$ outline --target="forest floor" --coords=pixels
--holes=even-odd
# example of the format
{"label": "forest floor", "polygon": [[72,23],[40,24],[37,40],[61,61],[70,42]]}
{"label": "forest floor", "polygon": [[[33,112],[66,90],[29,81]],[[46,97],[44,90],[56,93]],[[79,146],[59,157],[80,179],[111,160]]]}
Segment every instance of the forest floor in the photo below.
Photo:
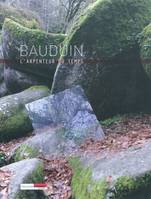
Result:
{"label": "forest floor", "polygon": [[[89,154],[94,154],[102,157],[112,155],[120,151],[125,150],[131,147],[142,147],[147,140],[151,138],[151,115],[144,114],[132,115],[117,116],[107,120],[101,122],[103,129],[107,137],[103,140],[95,141],[91,139],[86,141],[80,148],[78,151],[84,155]],[[71,198],[71,185],[72,171],[65,157],[59,158],[50,157],[44,159],[45,171],[45,182],[49,185],[49,189],[46,191],[46,195],[51,199],[67,199]],[[8,143],[4,144],[0,144],[0,152],[4,153],[8,158],[11,151],[18,143],[21,143],[27,139],[27,138],[22,138],[18,140],[14,140]],[[1,180],[3,176],[3,184],[0,180],[0,192],[6,190],[7,185],[8,187],[10,174],[6,173],[0,171],[0,178]]]}

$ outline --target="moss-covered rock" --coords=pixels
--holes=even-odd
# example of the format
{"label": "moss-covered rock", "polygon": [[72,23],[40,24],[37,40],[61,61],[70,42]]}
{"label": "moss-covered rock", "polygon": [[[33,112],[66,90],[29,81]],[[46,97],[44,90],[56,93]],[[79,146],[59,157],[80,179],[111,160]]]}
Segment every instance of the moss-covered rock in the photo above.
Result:
{"label": "moss-covered rock", "polygon": [[[139,56],[139,51],[137,43],[137,34],[141,32],[146,25],[150,23],[151,15],[151,0],[99,0],[88,8],[88,10],[77,20],[65,41],[65,45],[62,57],[65,59],[65,64],[60,64],[57,68],[53,85],[52,92],[57,92],[63,90],[76,84],[81,84],[83,87],[92,104],[95,111],[99,117],[105,117],[122,112],[137,111],[141,109],[147,94],[147,80],[143,72]],[[84,61],[77,64],[72,64],[70,59],[81,59],[78,61]],[[78,53],[73,47],[75,44],[82,52]],[[66,50],[68,46],[68,55],[64,56]],[[72,54],[70,51],[72,45]]]}
{"label": "moss-covered rock", "polygon": [[44,168],[43,164],[40,160],[36,159],[29,159],[31,160],[26,160],[11,164],[5,167],[3,167],[0,169],[12,172],[13,174],[10,179],[10,181],[8,189],[8,199],[26,199],[24,198],[33,199],[42,199],[46,198],[42,192],[38,191],[28,191],[20,190],[20,185],[25,183],[43,183],[44,181]]}
{"label": "moss-covered rock", "polygon": [[74,199],[105,199],[106,197],[107,190],[108,186],[108,183],[104,180],[97,182],[92,179],[92,169],[90,168],[84,168],[78,158],[74,158],[69,160],[70,165],[73,171],[73,176],[71,185],[72,187],[72,191]]}
{"label": "moss-covered rock", "polygon": [[150,151],[151,141],[144,146],[140,149],[130,149],[124,152],[115,155],[111,157],[103,158],[99,157],[95,158],[95,156],[88,156],[84,158],[78,159],[80,158],[70,158],[69,162],[73,170],[72,186],[73,196],[74,199],[108,199],[106,198],[115,199],[151,199],[151,165],[151,161],[149,159],[150,155]]}
{"label": "moss-covered rock", "polygon": [[0,28],[1,30],[5,19],[5,18],[9,18],[8,17],[16,21],[17,22],[18,22],[27,27],[32,28],[40,28],[40,22],[37,16],[30,11],[25,10],[21,9],[18,9],[11,6],[7,6],[6,4],[0,3]]}
{"label": "moss-covered rock", "polygon": [[145,27],[141,34],[139,36],[140,49],[140,53],[142,64],[146,73],[150,80],[151,80],[151,24],[149,24],[149,25]]}
{"label": "moss-covered rock", "polygon": [[10,155],[10,161],[13,162],[19,161],[24,159],[35,158],[39,157],[40,156],[51,156],[51,155],[59,157],[64,155],[65,154],[69,154],[69,150],[71,149],[70,144],[72,143],[67,141],[69,140],[64,139],[62,135],[62,129],[59,128],[55,129],[51,127],[43,128],[35,131],[36,133],[36,135],[35,135],[13,149]]}
{"label": "moss-covered rock", "polygon": [[36,88],[31,88],[24,91],[20,93],[1,98],[0,101],[0,141],[6,141],[11,139],[14,138],[23,136],[28,133],[32,131],[32,125],[24,106],[25,104],[49,95],[49,89],[45,87],[34,87]]}
{"label": "moss-covered rock", "polygon": [[15,162],[20,161],[26,159],[38,157],[39,153],[40,154],[38,149],[27,144],[23,144],[19,146],[20,147],[16,149],[14,155],[13,153],[13,157],[11,159],[12,162]]}
{"label": "moss-covered rock", "polygon": [[[26,88],[32,85],[39,84],[37,83],[47,85],[51,87],[52,80],[55,72],[58,59],[60,57],[60,53],[59,49],[61,44],[65,38],[65,35],[61,34],[52,34],[39,30],[34,30],[26,28],[19,24],[9,19],[6,19],[3,28],[2,42],[4,58],[10,61],[5,64],[5,79],[8,87],[11,91],[16,87],[21,90]],[[11,69],[8,71],[9,67]]]}

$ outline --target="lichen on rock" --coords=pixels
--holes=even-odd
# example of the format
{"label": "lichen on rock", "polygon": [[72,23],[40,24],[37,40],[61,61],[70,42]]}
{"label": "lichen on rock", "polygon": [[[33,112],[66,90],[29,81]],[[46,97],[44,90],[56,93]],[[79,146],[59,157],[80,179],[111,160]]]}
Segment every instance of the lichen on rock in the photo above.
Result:
{"label": "lichen on rock", "polygon": [[[84,89],[87,96],[99,118],[105,118],[120,113],[139,111],[143,109],[142,104],[146,104],[145,100],[148,98],[146,96],[148,92],[146,87],[148,83],[142,67],[139,55],[139,48],[137,42],[137,36],[150,21],[151,17],[151,0],[98,0],[98,1],[88,8],[88,9],[75,23],[64,42],[64,46],[69,46],[76,45],[79,49],[83,44],[83,55],[80,54],[63,56],[64,59],[67,60],[64,64],[59,64],[56,71],[52,91],[53,93],[61,91],[74,85],[80,84]],[[82,59],[84,63],[76,64],[71,64],[68,60],[77,58]]]}
{"label": "lichen on rock", "polygon": [[[9,60],[10,63],[5,63],[5,67],[4,71],[5,75],[5,79],[7,86],[12,92],[16,92],[21,91],[29,87],[29,86],[41,84],[42,85],[46,85],[50,87],[52,82],[53,78],[60,55],[61,44],[65,38],[65,34],[59,34],[47,33],[44,31],[38,29],[34,30],[23,26],[10,19],[6,19],[3,26],[2,43],[2,47],[4,58],[5,59]],[[14,90],[17,88],[19,90]]]}

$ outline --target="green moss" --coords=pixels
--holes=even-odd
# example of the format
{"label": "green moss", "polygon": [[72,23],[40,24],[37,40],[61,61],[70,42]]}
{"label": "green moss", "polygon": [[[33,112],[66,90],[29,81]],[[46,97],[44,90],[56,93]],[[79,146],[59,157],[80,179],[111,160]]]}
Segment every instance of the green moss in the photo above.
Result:
{"label": "green moss", "polygon": [[[42,163],[39,163],[39,164],[33,173],[26,177],[28,178],[24,179],[24,183],[43,183],[44,181],[44,167]],[[44,196],[43,192],[39,191],[20,191],[15,197],[15,199],[26,199],[24,198],[33,199],[45,199],[48,197]]]}
{"label": "green moss", "polygon": [[[23,19],[17,19],[13,17],[10,16],[10,20],[11,19],[20,24],[28,28],[33,29],[40,29],[40,26],[39,26],[37,21],[34,19],[29,20]],[[9,17],[8,15],[7,17]]]}
{"label": "green moss", "polygon": [[54,45],[61,44],[65,38],[65,35],[63,34],[45,33],[47,32],[37,29],[32,29],[25,27],[18,23],[10,19],[6,18],[3,27],[5,31],[10,31],[11,36],[15,39],[19,39],[17,40],[19,41],[23,39],[23,41],[27,41],[24,43],[29,47],[30,47],[34,45],[36,46],[34,47],[38,47],[39,45],[43,46],[46,45],[50,45],[50,44]]}
{"label": "green moss", "polygon": [[[68,35],[66,39],[66,45],[73,44],[82,44],[86,45],[86,48],[91,46],[91,52],[96,51],[99,56],[103,57],[110,57],[114,56],[119,53],[123,50],[133,46],[136,45],[137,34],[144,28],[145,24],[149,24],[151,17],[150,18],[151,12],[150,8],[151,6],[151,0],[125,0],[127,1],[119,0],[99,0],[92,5],[86,11],[76,22]],[[108,22],[111,25],[107,25]],[[94,31],[88,31],[92,29]]]}
{"label": "green moss", "polygon": [[28,89],[30,90],[43,90],[48,91],[48,94],[50,92],[49,88],[46,86],[33,86]]}
{"label": "green moss", "polygon": [[11,139],[24,136],[25,135],[31,131],[33,130],[32,124],[28,116],[28,115],[25,110],[19,107],[20,108],[13,108],[12,107],[11,112],[8,113],[0,112],[0,141],[9,141]]}
{"label": "green moss", "polygon": [[142,199],[147,198],[145,199],[150,199],[150,195],[151,187],[150,189],[151,178],[151,174],[149,173],[144,174],[140,176],[134,177],[126,176],[120,177],[113,181],[109,182],[108,182],[104,179],[99,180],[101,181],[96,181],[92,179],[92,170],[91,168],[87,168],[81,165],[79,158],[71,158],[69,161],[70,165],[73,170],[72,186],[72,190],[74,199],[105,199],[109,197],[109,198],[114,199]]}
{"label": "green moss", "polygon": [[7,157],[4,153],[0,152],[0,167],[5,166],[6,165],[8,160],[7,161]]}
{"label": "green moss", "polygon": [[28,89],[20,93],[12,95],[7,96],[0,99],[0,141],[8,141],[14,138],[22,137],[26,135],[31,132],[33,131],[32,123],[25,108],[25,104],[27,104],[47,96],[50,95],[50,91],[44,86],[37,86]]}
{"label": "green moss", "polygon": [[119,197],[119,199],[120,199],[128,195],[129,192],[133,192],[136,188],[137,183],[136,183],[134,179],[130,177],[120,177],[119,180],[118,178],[115,186],[116,192],[113,198],[115,198]]}
{"label": "green moss", "polygon": [[151,80],[151,24],[148,25],[148,26],[144,28],[143,32],[140,34],[139,35],[140,52],[141,59],[144,69],[150,80]]}
{"label": "green moss", "polygon": [[37,16],[31,12],[29,11],[24,10],[15,8],[10,6],[8,6],[5,4],[0,3],[0,28],[1,30],[5,19],[6,18],[8,17],[17,22],[27,27],[35,29],[40,28],[40,23]]}
{"label": "green moss", "polygon": [[23,144],[18,148],[16,149],[15,153],[12,158],[12,161],[15,162],[20,161],[24,159],[33,158],[37,157],[39,154],[39,153],[38,149],[34,148],[33,147],[28,145],[29,144]]}
{"label": "green moss", "polygon": [[146,173],[146,174],[139,177],[121,177],[117,179],[115,186],[115,190],[116,190],[114,194],[113,199],[145,199],[143,198],[149,199],[150,197],[150,195],[148,198],[148,194],[149,195],[151,190],[150,186],[151,180],[151,175],[150,173]]}
{"label": "green moss", "polygon": [[105,126],[109,126],[113,124],[115,124],[122,121],[122,116],[121,115],[117,115],[113,117],[105,120],[103,121],[101,121],[101,125]]}
{"label": "green moss", "polygon": [[[36,77],[37,81],[41,83],[50,87],[53,80],[54,74],[56,70],[56,67],[58,63],[58,59],[60,58],[60,48],[61,44],[65,38],[65,34],[59,34],[47,33],[44,31],[37,29],[35,29],[35,30],[24,27],[21,25],[10,19],[5,19],[3,30],[4,33],[2,39],[3,43],[8,47],[2,51],[4,51],[4,58],[12,60],[14,68],[18,69],[22,72],[24,72],[35,77]],[[20,49],[22,45],[26,45],[27,54],[24,57],[21,53]],[[26,60],[36,60],[39,62],[37,63],[30,63]],[[56,46],[57,48],[57,54],[55,50],[55,53],[53,47],[50,47],[50,45]],[[20,60],[23,60],[23,63],[20,63]],[[34,51],[36,53],[30,53]]]}
{"label": "green moss", "polygon": [[40,183],[44,181],[44,167],[43,163],[40,163],[36,169],[32,174],[32,175],[29,176],[26,181],[32,181],[34,183]]}
{"label": "green moss", "polygon": [[114,115],[132,112],[140,112],[147,103],[145,103],[147,98],[145,97],[148,93],[147,82],[146,77],[142,69],[142,65],[139,56],[139,49],[137,41],[137,36],[143,29],[146,25],[150,23],[151,17],[151,0],[98,0],[76,21],[64,42],[64,49],[62,55],[68,48],[70,53],[70,47],[75,45],[80,48],[83,45],[84,56],[79,55],[75,56],[69,54],[62,57],[66,60],[79,58],[83,60],[84,64],[74,64],[70,63],[58,65],[54,79],[52,91],[54,93],[62,91],[74,85],[81,85],[83,88],[98,118],[101,119],[108,118]]}
{"label": "green moss", "polygon": [[105,199],[106,197],[106,193],[108,185],[107,184],[105,180],[101,180],[100,182],[96,182],[93,180],[92,179],[92,172],[91,168],[84,169],[81,164],[79,159],[77,158],[73,158],[69,160],[70,165],[73,170],[72,187],[73,197],[76,199]]}

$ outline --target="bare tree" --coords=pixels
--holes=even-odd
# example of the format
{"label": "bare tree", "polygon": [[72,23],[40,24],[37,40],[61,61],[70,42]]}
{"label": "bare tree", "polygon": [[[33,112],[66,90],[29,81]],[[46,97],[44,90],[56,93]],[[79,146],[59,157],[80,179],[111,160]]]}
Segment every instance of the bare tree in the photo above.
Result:
{"label": "bare tree", "polygon": [[75,16],[77,16],[81,9],[82,8],[83,8],[91,2],[96,0],[5,0],[8,5],[12,5],[16,7],[22,8],[22,9],[26,8],[27,10],[31,10],[37,13],[43,23],[43,27],[46,31],[53,32],[65,32],[67,28],[67,27],[71,26],[68,24],[71,24]]}
{"label": "bare tree", "polygon": [[65,31],[67,29],[68,25],[72,24],[73,20],[80,15],[81,11],[85,8],[90,4],[94,3],[97,0],[59,0],[60,4],[60,7],[61,5],[64,9],[65,11],[64,15],[65,13],[64,20],[64,27],[63,31]]}
{"label": "bare tree", "polygon": [[68,24],[72,21],[73,21],[74,18],[82,7],[86,4],[87,0],[59,0],[60,2],[60,4],[63,8],[64,6],[65,12],[65,28],[63,29],[66,29],[67,25]]}

